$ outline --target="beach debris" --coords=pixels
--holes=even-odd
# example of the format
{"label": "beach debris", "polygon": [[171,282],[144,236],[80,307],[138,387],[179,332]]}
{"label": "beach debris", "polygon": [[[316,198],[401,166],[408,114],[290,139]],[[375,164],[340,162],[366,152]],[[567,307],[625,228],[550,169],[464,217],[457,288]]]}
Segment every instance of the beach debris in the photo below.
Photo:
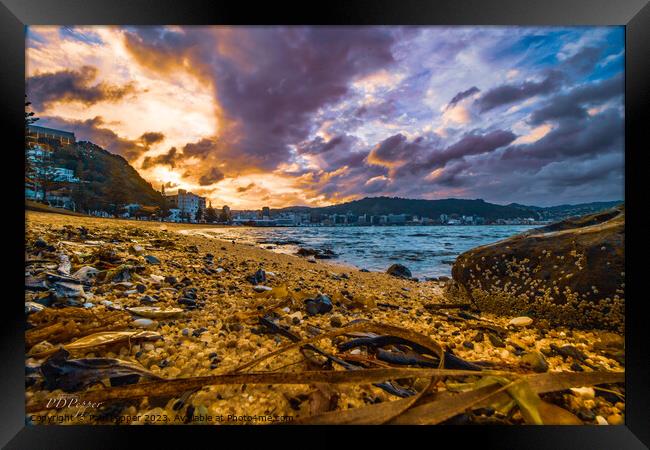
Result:
{"label": "beach debris", "polygon": [[109,269],[104,271],[99,272],[97,276],[97,280],[104,283],[113,282],[126,282],[132,280],[132,273],[133,267],[129,265],[123,264],[113,269]]}
{"label": "beach debris", "polygon": [[306,312],[311,316],[319,314],[323,314],[331,311],[333,307],[331,299],[327,296],[322,294],[318,294],[314,299],[309,298],[304,301]]}
{"label": "beach debris", "polygon": [[412,274],[410,270],[405,266],[401,264],[392,264],[386,271],[387,274],[400,278],[405,278],[409,279],[412,278]]}
{"label": "beach debris", "polygon": [[89,283],[94,282],[97,276],[100,271],[92,266],[83,266],[74,273],[71,277],[85,283]]}
{"label": "beach debris", "polygon": [[25,302],[25,314],[27,315],[39,312],[46,308],[45,307],[45,306],[38,303],[27,301],[29,302]]}
{"label": "beach debris", "polygon": [[85,298],[85,293],[83,287],[79,284],[72,283],[59,281],[54,283],[54,293],[57,299],[68,299]]}
{"label": "beach debris", "polygon": [[184,312],[184,310],[179,308],[169,308],[163,309],[159,307],[153,306],[140,306],[136,307],[132,307],[126,308],[128,311],[136,315],[151,319],[170,319],[176,317],[180,314]]}
{"label": "beach debris", "polygon": [[533,319],[529,317],[525,316],[520,316],[522,317],[517,317],[510,320],[508,324],[510,326],[521,327],[525,327],[530,325],[533,323]]}
{"label": "beach debris", "polygon": [[70,260],[68,256],[64,254],[60,254],[59,257],[59,264],[57,270],[60,273],[64,275],[70,275],[71,268],[72,266]]}
{"label": "beach debris", "polygon": [[70,354],[66,349],[61,349],[49,357],[41,366],[40,370],[45,382],[45,387],[49,390],[61,389],[66,392],[74,392],[94,384],[103,383],[104,379],[109,379],[112,386],[136,383],[142,378],[161,380],[162,378],[143,368],[132,363],[112,358],[94,358],[68,359]]}
{"label": "beach debris", "polygon": [[[76,340],[61,347],[70,352],[82,350],[86,351],[94,348],[128,342],[132,344],[141,341],[155,340],[163,338],[160,334],[150,331],[112,331],[108,332],[102,332],[94,333]],[[51,349],[44,351],[35,346],[30,350],[30,355],[37,358],[53,353],[59,350],[48,343]]]}

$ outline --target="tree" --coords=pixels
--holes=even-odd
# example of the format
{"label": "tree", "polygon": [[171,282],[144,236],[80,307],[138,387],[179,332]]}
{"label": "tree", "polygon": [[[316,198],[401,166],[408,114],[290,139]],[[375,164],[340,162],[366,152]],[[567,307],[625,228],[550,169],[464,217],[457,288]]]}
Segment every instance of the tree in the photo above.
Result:
{"label": "tree", "polygon": [[202,219],[203,214],[203,210],[199,207],[196,212],[195,216],[195,220],[198,222]]}
{"label": "tree", "polygon": [[216,211],[213,207],[208,207],[205,212],[205,218],[207,222],[212,223],[218,220],[218,216]]}
{"label": "tree", "polygon": [[[28,127],[35,122],[39,120],[39,118],[33,116],[36,114],[32,111],[28,112],[27,109],[32,103],[28,101],[25,101],[24,123],[25,127],[25,136],[26,142],[25,149],[25,174],[27,178],[33,176],[33,169],[31,165],[30,160],[28,156],[28,151],[30,147],[27,143]],[[27,97],[25,94],[25,100]]]}
{"label": "tree", "polygon": [[219,222],[221,222],[226,223],[230,221],[230,217],[226,212],[222,211],[219,215]]}

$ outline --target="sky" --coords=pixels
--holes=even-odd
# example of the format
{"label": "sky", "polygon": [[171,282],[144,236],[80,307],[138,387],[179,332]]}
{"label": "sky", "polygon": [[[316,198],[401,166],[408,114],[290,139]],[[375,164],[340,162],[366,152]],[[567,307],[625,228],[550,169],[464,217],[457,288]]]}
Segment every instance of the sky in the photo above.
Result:
{"label": "sky", "polygon": [[89,140],[128,160],[156,189],[171,192],[181,188],[207,197],[215,205],[243,209],[297,205],[322,206],[368,197],[384,196],[427,199],[470,198],[501,204],[516,203],[543,206],[624,199],[624,27],[343,27],[107,26],[85,27],[29,26],[26,33],[26,90],[41,125],[75,132],[78,140]]}

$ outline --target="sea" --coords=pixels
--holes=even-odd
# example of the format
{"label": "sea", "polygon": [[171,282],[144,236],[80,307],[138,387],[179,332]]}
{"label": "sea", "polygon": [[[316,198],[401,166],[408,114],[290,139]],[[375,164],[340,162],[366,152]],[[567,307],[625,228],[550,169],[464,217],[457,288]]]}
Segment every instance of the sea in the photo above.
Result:
{"label": "sea", "polygon": [[295,254],[300,247],[333,251],[337,256],[322,261],[373,271],[384,271],[391,265],[397,263],[405,265],[412,272],[413,276],[422,279],[429,277],[450,276],[453,263],[458,255],[474,247],[496,242],[535,227],[527,225],[502,225],[468,226],[452,226],[334,227],[236,227],[193,229],[185,232],[245,244],[253,245],[279,253]]}

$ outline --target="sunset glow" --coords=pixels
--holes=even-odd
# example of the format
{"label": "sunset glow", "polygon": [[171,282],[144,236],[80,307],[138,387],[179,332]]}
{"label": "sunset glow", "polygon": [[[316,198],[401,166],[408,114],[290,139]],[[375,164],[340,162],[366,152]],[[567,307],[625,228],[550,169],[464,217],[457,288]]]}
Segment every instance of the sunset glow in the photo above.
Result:
{"label": "sunset glow", "polygon": [[157,189],[186,189],[208,198],[216,206],[227,204],[236,209],[298,205],[320,206],[377,195],[432,199],[453,197],[480,198],[497,203],[517,202],[541,205],[609,200],[623,198],[623,64],[623,27],[536,28],[514,27],[247,27],[196,26],[124,27],[76,27],[30,26],[27,32],[27,93],[41,125],[75,132],[78,140],[89,140],[125,158]]}

